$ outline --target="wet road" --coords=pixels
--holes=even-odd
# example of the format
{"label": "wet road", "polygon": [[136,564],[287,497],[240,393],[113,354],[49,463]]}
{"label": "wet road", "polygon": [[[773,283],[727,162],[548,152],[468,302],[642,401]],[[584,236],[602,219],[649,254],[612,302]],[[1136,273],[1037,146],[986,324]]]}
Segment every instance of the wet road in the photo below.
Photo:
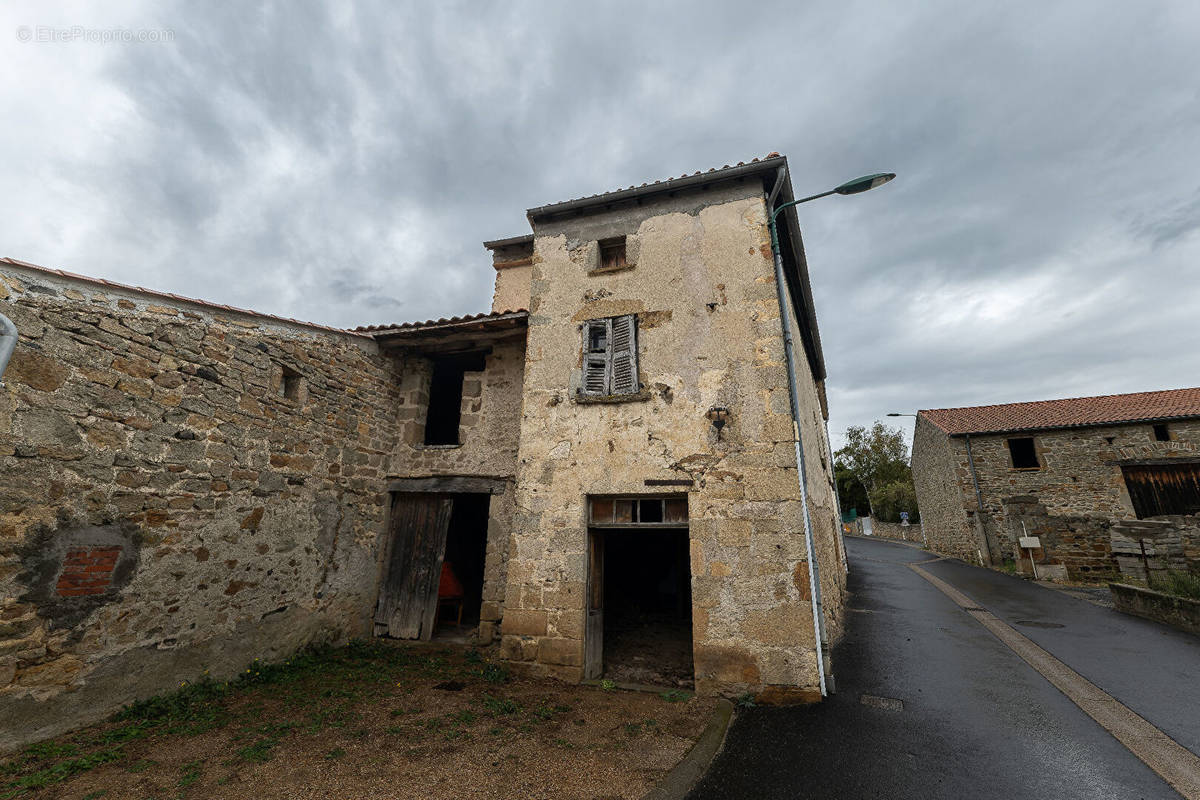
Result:
{"label": "wet road", "polygon": [[722,798],[1002,798],[1179,798],[1170,786],[975,619],[905,564],[915,562],[962,592],[1194,752],[1200,754],[1200,639],[1012,577],[933,556],[898,543],[848,538],[851,567],[846,636],[834,654],[838,694],[818,706],[786,709],[758,708],[739,713],[721,754],[689,797],[695,800]]}

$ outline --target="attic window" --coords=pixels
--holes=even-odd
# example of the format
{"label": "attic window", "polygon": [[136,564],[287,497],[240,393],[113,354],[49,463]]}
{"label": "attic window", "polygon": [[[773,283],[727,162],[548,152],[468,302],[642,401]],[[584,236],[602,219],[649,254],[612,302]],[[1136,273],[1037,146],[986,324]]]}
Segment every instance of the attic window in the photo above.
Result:
{"label": "attic window", "polygon": [[599,241],[599,269],[604,271],[624,269],[628,266],[626,252],[626,237],[618,237]]}
{"label": "attic window", "polygon": [[282,376],[280,384],[280,396],[290,400],[297,401],[300,399],[303,377],[294,370],[287,367],[282,367]]}
{"label": "attic window", "polygon": [[1008,438],[1007,443],[1010,452],[1013,469],[1039,469],[1041,466],[1037,456],[1034,440],[1032,437]]}
{"label": "attic window", "polygon": [[1156,441],[1170,441],[1171,439],[1170,433],[1167,424],[1154,424],[1153,427],[1154,437]]}

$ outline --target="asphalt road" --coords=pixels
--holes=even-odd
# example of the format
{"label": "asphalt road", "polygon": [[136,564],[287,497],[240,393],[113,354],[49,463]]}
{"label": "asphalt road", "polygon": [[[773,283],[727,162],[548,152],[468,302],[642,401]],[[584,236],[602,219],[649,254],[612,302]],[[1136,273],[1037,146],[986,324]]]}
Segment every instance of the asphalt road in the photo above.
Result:
{"label": "asphalt road", "polygon": [[[689,796],[692,800],[739,798],[946,798],[975,800],[1033,798],[1179,798],[1163,780],[983,626],[905,564],[915,562],[964,593],[1191,750],[1200,754],[1200,639],[1006,575],[935,557],[905,545],[876,540],[846,539],[851,566],[846,636],[833,654],[838,693],[816,707],[758,708],[740,711],[719,757]],[[863,695],[883,699],[874,705],[863,704]]]}

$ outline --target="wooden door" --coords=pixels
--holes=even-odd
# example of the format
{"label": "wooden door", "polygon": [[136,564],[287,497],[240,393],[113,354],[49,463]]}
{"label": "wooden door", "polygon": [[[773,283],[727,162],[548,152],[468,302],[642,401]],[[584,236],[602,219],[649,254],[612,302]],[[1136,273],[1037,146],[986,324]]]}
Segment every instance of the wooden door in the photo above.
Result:
{"label": "wooden door", "polygon": [[1191,515],[1200,513],[1200,463],[1181,463],[1177,464],[1128,465],[1122,467],[1123,475],[1136,516],[1142,518],[1164,515]]}
{"label": "wooden door", "polygon": [[375,620],[377,629],[394,638],[429,640],[432,635],[437,609],[437,596],[453,499],[446,495],[397,493],[393,502],[390,551],[387,570],[381,587]]}
{"label": "wooden door", "polygon": [[588,560],[587,597],[585,631],[585,654],[584,675],[585,679],[593,679],[601,677],[603,670],[603,616],[604,594],[604,542],[602,533],[592,530],[588,535]]}

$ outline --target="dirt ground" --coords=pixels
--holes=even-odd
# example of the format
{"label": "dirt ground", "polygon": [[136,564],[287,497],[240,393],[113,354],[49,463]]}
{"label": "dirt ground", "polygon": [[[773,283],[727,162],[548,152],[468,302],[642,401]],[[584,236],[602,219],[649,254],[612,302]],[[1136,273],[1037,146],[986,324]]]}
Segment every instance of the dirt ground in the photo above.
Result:
{"label": "dirt ground", "polygon": [[359,800],[385,798],[640,798],[687,752],[708,721],[715,702],[679,691],[656,694],[610,690],[514,676],[476,651],[457,646],[361,643],[302,655],[283,665],[255,665],[233,684],[197,684],[126,710],[112,721],[45,742],[0,761],[0,798],[72,798],[76,800],[176,798],[341,798]]}
{"label": "dirt ground", "polygon": [[690,620],[680,621],[667,615],[658,615],[623,620],[605,630],[604,653],[604,677],[620,683],[629,683],[656,686],[670,686],[688,689],[693,687],[692,633]]}

